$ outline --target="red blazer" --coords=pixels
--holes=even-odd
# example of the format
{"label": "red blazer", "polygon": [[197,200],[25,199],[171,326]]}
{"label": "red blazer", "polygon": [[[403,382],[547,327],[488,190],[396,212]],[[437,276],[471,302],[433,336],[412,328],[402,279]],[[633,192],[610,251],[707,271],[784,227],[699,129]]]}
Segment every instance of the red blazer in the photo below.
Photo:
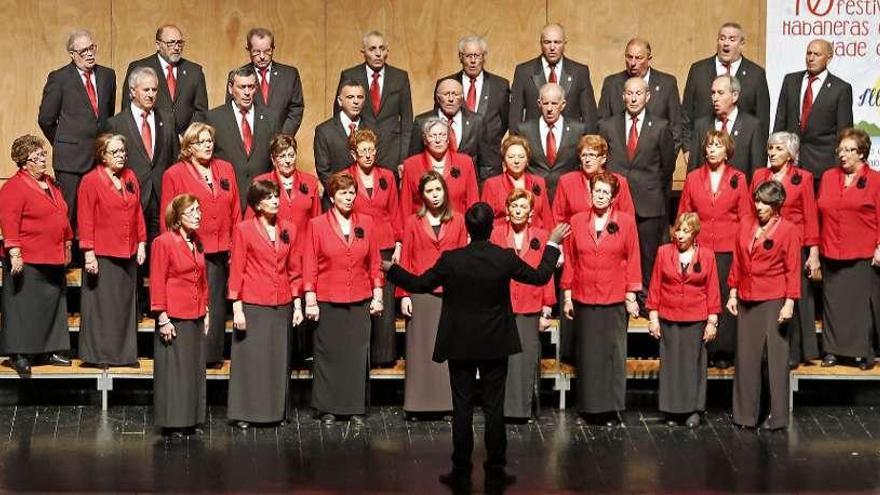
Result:
{"label": "red blazer", "polygon": [[[449,196],[448,201],[454,211],[464,214],[469,207],[479,201],[479,192],[473,163],[471,157],[465,154],[449,151],[446,156],[443,176],[446,182]],[[430,158],[427,151],[411,156],[404,161],[403,166],[401,193],[401,211],[404,216],[418,212],[423,204],[419,191],[419,181],[425,173],[432,170]]]}
{"label": "red blazer", "polygon": [[659,247],[648,293],[646,305],[649,310],[656,310],[661,318],[675,322],[687,322],[706,321],[709,314],[720,314],[721,310],[719,281],[714,253],[706,247],[696,247],[693,257],[686,273],[682,273],[678,249],[674,244],[668,243]]}
{"label": "red blazer", "polygon": [[129,168],[123,168],[120,172],[120,179],[123,185],[121,193],[115,188],[108,173],[102,166],[97,166],[83,177],[78,190],[77,214],[79,243],[81,250],[94,250],[96,255],[120,258],[131,258],[137,251],[138,242],[146,242],[146,232],[143,211],[140,204],[140,187],[136,174]]}
{"label": "red blazer", "polygon": [[[631,215],[618,213],[612,210],[603,232],[597,239],[593,221],[593,211],[590,209],[571,218],[572,233],[564,243],[565,262],[560,286],[563,290],[571,290],[573,299],[579,302],[589,304],[612,304],[624,302],[626,292],[633,292],[641,290],[641,279],[640,256],[637,232],[634,219]],[[610,225],[617,225],[616,230]]]}
{"label": "red blazer", "polygon": [[300,235],[294,225],[280,218],[276,225],[276,241],[271,242],[265,229],[259,219],[253,218],[241,222],[235,227],[231,254],[228,287],[228,298],[234,300],[240,300],[246,303],[267,306],[278,306],[288,304],[301,293],[302,278],[300,253],[296,249],[296,238]]}
{"label": "red blazer", "polygon": [[782,298],[798,299],[800,295],[801,277],[801,251],[802,241],[799,228],[786,219],[780,218],[777,223],[758,239],[754,240],[758,225],[756,221],[742,223],[737,234],[732,266],[728,279],[728,287],[737,289],[739,298],[748,301],[764,301]]}
{"label": "red blazer", "polygon": [[[213,179],[213,187],[209,187],[197,173],[193,165],[187,162],[178,162],[166,170],[163,177],[160,207],[160,218],[164,220],[164,213],[168,204],[178,195],[186,193],[194,195],[199,201],[202,213],[201,223],[198,233],[206,254],[228,251],[231,247],[232,230],[241,219],[239,192],[233,167],[230,163],[214,157],[210,163]],[[165,223],[161,221],[161,232],[165,231]]]}
{"label": "red blazer", "polygon": [[[802,168],[796,167],[789,167],[782,181],[786,194],[785,200],[781,209],[781,216],[798,226],[805,246],[815,246],[819,244],[818,212],[814,190],[814,181],[812,173]],[[760,184],[773,178],[771,168],[758,168],[753,174],[751,191],[754,198],[754,192]],[[754,218],[754,201],[752,204]]]}
{"label": "red blazer", "polygon": [[[818,207],[821,223],[820,250],[823,256],[839,260],[862,259],[871,259],[876,246],[880,243],[880,174],[864,165],[857,178],[850,187],[844,188],[845,175],[840,167],[831,168],[823,174],[818,197]],[[865,187],[859,187],[860,182]]]}
{"label": "red blazer", "polygon": [[[438,260],[442,252],[462,247],[468,244],[468,236],[464,222],[464,214],[455,212],[448,222],[442,224],[439,233],[436,237],[427,218],[416,215],[410,215],[405,224],[401,253],[400,266],[415,275],[420,275],[433,266]],[[398,287],[396,291],[397,298],[407,296],[408,292]],[[442,286],[433,292],[442,293]]]}
{"label": "red blazer", "polygon": [[[276,183],[280,190],[278,218],[291,223],[298,234],[295,240],[296,249],[299,253],[303,252],[309,220],[321,214],[321,199],[319,194],[318,181],[316,177],[307,173],[295,170],[293,174],[293,187],[289,194],[283,187],[281,180],[275,170],[254,177],[254,182],[262,180],[268,180]],[[247,208],[243,218],[255,218],[252,208]]]}
{"label": "red blazer", "polygon": [[[545,181],[542,177],[529,173],[524,174],[525,182],[525,188],[533,194],[534,202],[530,226],[540,229],[551,230],[555,225],[546,189]],[[514,188],[511,180],[507,174],[503,174],[489,178],[483,184],[481,200],[487,203],[494,209],[496,221],[505,221],[507,213],[506,204],[507,197]]]}
{"label": "red blazer", "polygon": [[311,220],[303,261],[303,271],[304,291],[315,291],[318,300],[336,303],[351,303],[365,300],[372,296],[372,289],[384,286],[380,268],[381,262],[375,232],[374,222],[370,216],[356,213],[351,214],[351,234],[346,242],[332,210]]}
{"label": "red blazer", "polygon": [[19,170],[0,189],[0,226],[4,235],[5,251],[17,247],[21,249],[22,258],[25,263],[36,264],[64,265],[65,261],[65,242],[72,240],[73,234],[68,218],[68,207],[59,188],[50,177],[45,178],[52,197],[44,191],[33,177],[23,170]]}
{"label": "red blazer", "polygon": [[696,212],[700,217],[701,230],[697,240],[700,245],[710,248],[714,253],[728,253],[734,250],[735,239],[741,218],[751,219],[754,206],[750,197],[748,181],[743,173],[727,163],[716,195],[712,194],[708,164],[688,173],[680,200],[678,214],[685,212]]}
{"label": "red blazer", "polygon": [[358,165],[354,164],[346,170],[358,181],[357,193],[354,204],[354,211],[373,217],[376,238],[379,249],[393,249],[396,242],[400,241],[403,235],[402,218],[396,179],[390,170],[379,167],[373,167],[374,185],[371,196],[359,178]]}
{"label": "red blazer", "polygon": [[[536,286],[510,281],[510,288],[512,308],[515,314],[531,314],[540,312],[543,306],[552,306],[556,304],[556,299],[553,278],[543,286]],[[526,229],[521,252],[517,252],[521,259],[534,268],[537,268],[540,263],[549,234],[546,230],[530,226]],[[490,238],[491,242],[501,247],[514,249],[514,235],[509,223],[496,225]]]}
{"label": "red blazer", "polygon": [[208,289],[204,253],[198,248],[192,253],[179,232],[165,232],[157,237],[151,245],[150,264],[150,287],[151,309],[156,312],[166,311],[171,318],[191,320],[205,316],[208,302]]}
{"label": "red blazer", "polygon": [[[553,213],[556,223],[567,222],[576,214],[587,211],[592,207],[588,180],[582,171],[574,171],[562,175],[558,182],[553,204]],[[612,207],[620,212],[635,215],[635,210],[628,181],[624,176],[611,172],[619,180],[619,190],[612,203]]]}

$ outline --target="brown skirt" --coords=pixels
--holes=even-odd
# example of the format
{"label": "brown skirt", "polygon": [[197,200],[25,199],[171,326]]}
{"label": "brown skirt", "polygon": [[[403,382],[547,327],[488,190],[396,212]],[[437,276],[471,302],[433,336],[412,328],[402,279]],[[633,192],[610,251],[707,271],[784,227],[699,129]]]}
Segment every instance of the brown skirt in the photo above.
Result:
{"label": "brown skirt", "polygon": [[875,314],[880,313],[877,303],[880,281],[876,267],[872,267],[869,260],[832,260],[827,258],[822,260],[823,282],[823,349],[825,353],[853,357],[874,358],[874,348],[872,342],[875,330]]}
{"label": "brown skirt", "polygon": [[661,365],[659,377],[659,410],[666,413],[681,414],[705,410],[707,379],[707,354],[706,347],[702,339],[706,322],[690,322],[686,323],[661,320],[660,359]]}
{"label": "brown skirt", "polygon": [[512,418],[527,418],[531,416],[533,398],[540,360],[539,315],[535,314],[530,315],[516,314],[516,320],[517,328],[522,347],[522,353],[510,355],[508,359],[508,369],[505,390],[504,416]]}
{"label": "brown skirt", "polygon": [[574,301],[575,316],[573,325],[576,334],[577,364],[577,394],[580,412],[591,414],[625,410],[627,329],[628,321],[624,303],[608,305],[594,305],[584,304]]}
{"label": "brown skirt", "polygon": [[137,359],[137,263],[135,258],[117,258],[97,256],[98,275],[90,275],[85,272],[81,291],[81,310],[82,314],[79,337],[79,357],[85,362],[95,364],[122,365],[135,363]]}
{"label": "brown skirt", "polygon": [[167,343],[163,341],[157,330],[154,339],[154,422],[157,426],[171,428],[191,427],[205,422],[206,402],[206,373],[204,363],[204,320],[179,320],[171,318],[178,337]]}
{"label": "brown skirt", "polygon": [[311,405],[319,412],[345,415],[366,414],[366,395],[370,333],[369,299],[363,301],[346,304],[319,302],[319,320],[314,335],[314,374]]}
{"label": "brown skirt", "polygon": [[2,329],[0,329],[0,353],[7,355],[20,354],[38,354],[69,350],[70,346],[66,297],[66,284],[65,267],[61,265],[46,265],[24,264],[23,271],[15,277],[10,275],[11,266],[6,259],[4,266]]}
{"label": "brown skirt", "polygon": [[406,341],[406,364],[404,410],[412,412],[452,411],[452,395],[447,362],[437,363],[432,360],[436,339],[443,299],[433,294],[412,294],[413,317],[407,322]]}

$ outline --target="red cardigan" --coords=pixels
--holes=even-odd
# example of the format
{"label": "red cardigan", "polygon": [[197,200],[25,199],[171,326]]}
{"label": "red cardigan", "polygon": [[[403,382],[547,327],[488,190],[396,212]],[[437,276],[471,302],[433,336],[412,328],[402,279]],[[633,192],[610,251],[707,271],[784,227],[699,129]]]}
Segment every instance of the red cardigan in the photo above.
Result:
{"label": "red cardigan", "polygon": [[[468,242],[468,236],[464,222],[462,213],[454,213],[450,220],[442,224],[438,235],[436,237],[427,218],[411,214],[405,223],[400,262],[400,266],[411,273],[419,275],[425,272],[435,264],[443,252],[465,246]],[[397,297],[406,297],[409,293],[399,287],[395,290]],[[442,286],[434,291],[434,293],[442,293]]]}
{"label": "red cardigan", "polygon": [[[589,182],[585,174],[581,171],[575,171],[564,174],[560,177],[554,198],[552,211],[556,222],[567,222],[576,214],[587,211],[592,207],[591,194],[589,188]],[[628,181],[624,176],[611,172],[619,180],[619,190],[612,203],[612,207],[623,213],[635,215],[635,210]]]}
{"label": "red cardigan", "polygon": [[383,280],[380,269],[381,263],[377,242],[374,223],[371,217],[353,212],[351,216],[351,232],[346,242],[332,209],[311,220],[305,252],[303,256],[303,271],[304,291],[314,291],[319,301],[338,303],[349,303],[362,301],[371,297],[373,288],[383,287]]}
{"label": "red cardigan", "polygon": [[710,314],[719,314],[721,310],[719,281],[714,252],[705,247],[696,247],[694,254],[686,273],[682,273],[678,249],[674,244],[668,243],[659,247],[654,267],[646,303],[648,310],[657,310],[661,319],[676,322],[687,322],[706,321]]}
{"label": "red cardigan", "polygon": [[368,193],[359,176],[358,165],[354,164],[347,170],[358,183],[354,206],[355,211],[373,217],[377,242],[379,249],[393,249],[396,243],[402,239],[402,218],[396,179],[390,170],[379,167],[373,167],[372,172],[374,179],[372,194]]}
{"label": "red cardigan", "polygon": [[[254,182],[268,180],[277,184],[280,190],[278,218],[291,223],[299,235],[296,236],[296,250],[301,253],[303,249],[309,220],[321,214],[321,200],[318,189],[318,179],[314,176],[297,170],[293,172],[293,185],[289,194],[283,187],[279,175],[274,170],[255,177]],[[255,218],[252,208],[247,208],[243,218]]]}
{"label": "red cardigan", "polygon": [[697,241],[700,245],[710,248],[714,253],[728,253],[734,250],[735,239],[741,218],[751,219],[754,206],[750,198],[749,185],[745,174],[727,163],[716,194],[712,194],[708,165],[704,165],[688,174],[686,178],[679,205],[678,215],[684,212],[696,212],[700,218],[701,228]]}
{"label": "red cardigan", "polygon": [[[818,210],[814,190],[814,181],[812,173],[799,167],[789,167],[781,182],[786,192],[785,200],[781,209],[781,216],[793,223],[800,228],[803,241],[805,246],[815,246],[819,244]],[[772,179],[772,169],[764,167],[755,171],[752,178],[752,198],[756,188],[764,182]],[[754,202],[752,204],[754,215]]]}
{"label": "red cardigan", "polygon": [[[471,157],[465,154],[450,151],[446,154],[443,177],[447,185],[448,201],[454,211],[464,214],[469,207],[479,201],[479,192],[473,163]],[[424,174],[432,170],[430,155],[425,151],[419,154],[411,156],[404,161],[403,166],[401,193],[401,213],[405,216],[418,212],[423,204],[419,189],[419,181]]]}
{"label": "red cardigan", "polygon": [[[556,302],[554,284],[552,279],[543,286],[534,286],[514,281],[510,281],[510,288],[512,308],[515,314],[529,314],[538,313],[542,310],[542,306],[553,306]],[[523,261],[535,268],[540,264],[544,249],[549,235],[546,230],[529,226],[524,233],[522,250],[517,253]],[[508,222],[494,226],[494,228],[489,241],[501,247],[514,249],[514,233]]]}
{"label": "red cardigan", "polygon": [[[818,207],[821,223],[820,250],[823,256],[837,260],[872,259],[875,248],[880,242],[880,174],[864,165],[850,187],[843,187],[845,175],[840,167],[829,169],[822,176],[818,199]],[[864,187],[859,187],[860,182]]]}
{"label": "red cardigan", "polygon": [[20,248],[23,261],[29,264],[63,265],[65,261],[65,242],[72,240],[73,234],[68,218],[68,208],[60,189],[50,177],[45,177],[51,197],[27,171],[20,170],[0,188],[0,226],[4,235],[5,251],[15,247]]}
{"label": "red cardigan", "polygon": [[[524,173],[525,189],[531,192],[534,197],[530,226],[538,229],[551,230],[555,225],[547,193],[545,180],[541,177],[530,173]],[[489,178],[483,184],[481,201],[488,203],[493,209],[496,221],[504,221],[507,215],[506,200],[510,193],[514,188],[512,180],[507,174],[503,174]]]}
{"label": "red cardigan", "polygon": [[[201,224],[198,233],[206,254],[228,251],[231,247],[232,229],[241,220],[240,201],[235,174],[231,163],[213,157],[210,163],[213,179],[213,186],[209,187],[204,180],[195,170],[193,165],[187,162],[178,162],[166,170],[163,177],[160,207],[160,218],[164,218],[167,205],[178,195],[186,193],[194,195],[199,201],[202,213]],[[160,227],[163,233],[166,229],[163,220]]]}
{"label": "red cardigan", "polygon": [[166,311],[171,318],[191,320],[205,316],[208,299],[208,289],[204,253],[198,248],[192,253],[179,232],[165,232],[157,237],[151,245],[150,264],[150,287],[151,307],[154,312]]}
{"label": "red cardigan", "polygon": [[728,284],[731,289],[736,288],[738,298],[748,301],[764,301],[782,298],[798,299],[800,295],[801,279],[801,250],[802,242],[799,228],[786,219],[780,218],[775,225],[769,226],[768,231],[757,240],[753,240],[758,227],[757,221],[742,223],[737,234],[732,266],[728,279]]}
{"label": "red cardigan", "polygon": [[146,232],[143,211],[140,204],[140,187],[136,174],[129,168],[122,168],[119,177],[123,186],[120,195],[104,167],[99,165],[83,177],[78,190],[77,214],[79,243],[81,250],[94,250],[96,255],[120,258],[131,258],[137,251],[138,242],[146,242]]}
{"label": "red cardigan", "polygon": [[564,290],[571,290],[573,300],[587,304],[613,304],[623,302],[627,293],[641,290],[641,279],[640,256],[637,231],[634,218],[630,215],[612,211],[598,240],[594,226],[593,211],[590,209],[571,218],[572,233],[564,244],[565,261],[560,287]]}

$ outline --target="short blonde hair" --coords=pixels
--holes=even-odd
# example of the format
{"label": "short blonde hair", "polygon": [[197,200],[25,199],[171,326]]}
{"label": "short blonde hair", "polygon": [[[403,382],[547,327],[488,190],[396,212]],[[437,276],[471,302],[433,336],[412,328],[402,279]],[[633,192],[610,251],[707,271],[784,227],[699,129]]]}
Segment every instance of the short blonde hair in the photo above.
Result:
{"label": "short blonde hair", "polygon": [[181,138],[179,157],[180,160],[187,161],[192,157],[192,153],[189,148],[199,140],[199,135],[204,131],[208,131],[212,139],[215,139],[216,130],[212,126],[202,122],[192,122],[184,132]]}
{"label": "short blonde hair", "polygon": [[674,232],[678,230],[682,226],[689,229],[693,232],[694,238],[698,235],[701,229],[701,223],[698,214],[695,212],[686,212],[679,214],[670,230],[671,237],[674,237]]}
{"label": "short blonde hair", "polygon": [[182,194],[175,197],[168,205],[165,212],[165,225],[168,230],[173,231],[180,229],[182,222],[181,220],[186,210],[199,201],[193,194]]}

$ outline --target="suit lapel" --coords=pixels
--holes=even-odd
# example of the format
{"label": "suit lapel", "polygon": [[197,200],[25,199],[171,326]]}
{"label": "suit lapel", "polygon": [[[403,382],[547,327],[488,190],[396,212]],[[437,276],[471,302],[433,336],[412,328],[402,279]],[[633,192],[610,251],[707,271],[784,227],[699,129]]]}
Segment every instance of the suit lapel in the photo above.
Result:
{"label": "suit lapel", "polygon": [[[273,61],[269,84],[269,88],[268,101],[264,102],[264,105],[268,107],[269,106],[269,102],[273,101],[278,90],[276,90],[276,85],[283,85],[283,72],[279,71],[276,64]],[[260,93],[260,97],[262,97],[261,91]]]}
{"label": "suit lapel", "polygon": [[[163,141],[162,137],[164,133],[164,129],[165,123],[162,119],[159,112],[154,108],[153,112],[155,117],[154,142],[153,158],[152,163],[155,167],[156,161],[163,149]],[[167,125],[171,125],[170,121]]]}
{"label": "suit lapel", "polygon": [[536,149],[533,150],[533,154],[535,158],[532,164],[549,171],[550,167],[549,166],[544,148],[544,144],[541,140],[541,136],[539,123],[536,121],[530,121],[530,123],[524,132],[533,133],[534,137],[533,142],[537,143]]}
{"label": "suit lapel", "polygon": [[[229,103],[226,103],[223,107],[223,113],[228,116],[224,119],[226,122],[227,132],[230,132],[236,143],[236,149],[246,161],[248,156],[244,148],[244,145],[237,121],[236,120],[236,116]],[[256,125],[256,113],[255,115],[255,127]]]}
{"label": "suit lapel", "polygon": [[[158,80],[158,90],[161,96],[169,102],[172,107],[175,100],[172,99],[168,88],[166,73],[162,70],[162,66],[158,59],[158,55],[155,54],[147,58],[147,65],[154,69],[156,71]],[[177,72],[180,72],[179,68]]]}
{"label": "suit lapel", "polygon": [[398,82],[397,83],[396,75],[393,71],[392,72],[387,64],[385,67],[384,85],[383,83],[382,88],[380,102],[380,111],[385,107],[387,100],[389,94]]}
{"label": "suit lapel", "polygon": [[[141,136],[141,133],[130,107],[124,110],[125,120],[130,130],[130,135],[134,137],[136,142],[127,144],[129,149],[135,148],[145,162],[151,162],[144,146],[142,139],[136,139]],[[159,143],[158,134],[156,137],[156,142]],[[156,119],[158,122],[158,117]]]}
{"label": "suit lapel", "polygon": [[[836,85],[833,80],[830,71],[826,76],[821,88],[815,98],[814,97],[813,108],[815,109],[817,105],[823,104],[827,98],[825,95],[835,90],[836,90]],[[808,122],[809,125],[809,119]]]}
{"label": "suit lapel", "polygon": [[[485,115],[490,103],[491,93],[491,77],[484,69],[483,74],[484,78],[482,88],[480,93],[477,97],[478,104],[477,105],[477,112],[481,115]],[[460,81],[461,76],[459,76]]]}
{"label": "suit lapel", "polygon": [[254,124],[253,141],[251,149],[251,155],[248,155],[248,159],[254,153],[259,143],[268,143],[272,137],[266,135],[268,132],[267,127],[268,121],[265,117],[263,108],[259,108],[255,105],[253,106],[254,114]]}
{"label": "suit lapel", "polygon": [[[94,115],[85,87],[84,79],[79,71],[72,62],[69,66],[69,73],[71,78],[79,84],[73,84],[77,89],[75,91],[79,96],[83,105]],[[97,75],[96,80],[97,82]]]}
{"label": "suit lapel", "polygon": [[563,64],[562,69],[559,79],[559,83],[565,91],[565,94],[569,94],[571,87],[573,83],[573,76],[569,69],[569,65],[571,62],[567,59],[562,59]]}
{"label": "suit lapel", "polygon": [[[458,147],[460,148],[466,145],[471,136],[474,131],[474,127],[472,120],[473,113],[469,112],[463,105],[461,115],[462,113],[462,133]],[[485,80],[484,85],[485,87]]]}
{"label": "suit lapel", "polygon": [[537,90],[540,91],[540,89],[546,82],[546,78],[544,74],[541,56],[534,61],[532,80],[535,85]]}

